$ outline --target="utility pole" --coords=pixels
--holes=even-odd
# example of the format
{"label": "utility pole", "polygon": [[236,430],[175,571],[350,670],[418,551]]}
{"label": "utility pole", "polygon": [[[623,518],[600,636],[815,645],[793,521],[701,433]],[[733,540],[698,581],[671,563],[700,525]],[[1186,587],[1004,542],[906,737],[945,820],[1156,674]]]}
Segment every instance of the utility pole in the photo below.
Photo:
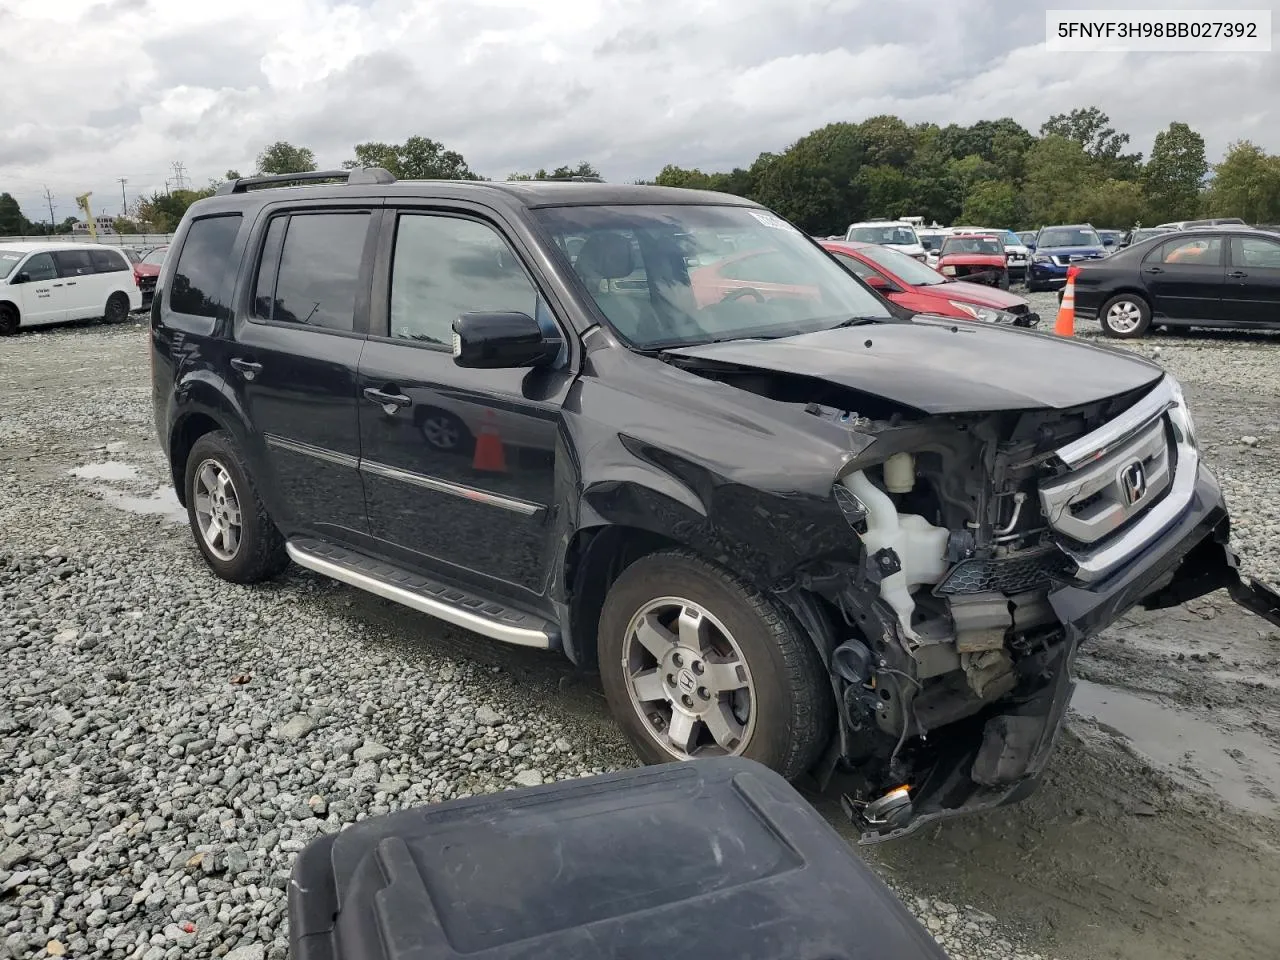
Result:
{"label": "utility pole", "polygon": [[53,195],[46,185],[44,191],[44,196],[48,204],[49,212],[49,233],[51,236],[55,228],[54,214]]}
{"label": "utility pole", "polygon": [[127,182],[127,178],[121,177],[122,178],[117,178],[122,190],[122,210],[121,214],[122,218],[127,216],[127,198],[125,188]]}

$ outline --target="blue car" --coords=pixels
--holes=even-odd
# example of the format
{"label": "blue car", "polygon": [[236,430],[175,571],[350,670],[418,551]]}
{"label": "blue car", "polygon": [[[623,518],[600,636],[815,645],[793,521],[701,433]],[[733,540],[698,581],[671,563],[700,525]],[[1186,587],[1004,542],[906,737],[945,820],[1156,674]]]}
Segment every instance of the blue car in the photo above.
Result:
{"label": "blue car", "polygon": [[1090,224],[1042,227],[1037,235],[1027,272],[1027,287],[1032,292],[1058,289],[1065,286],[1067,270],[1070,264],[1105,258],[1107,251],[1098,233]]}

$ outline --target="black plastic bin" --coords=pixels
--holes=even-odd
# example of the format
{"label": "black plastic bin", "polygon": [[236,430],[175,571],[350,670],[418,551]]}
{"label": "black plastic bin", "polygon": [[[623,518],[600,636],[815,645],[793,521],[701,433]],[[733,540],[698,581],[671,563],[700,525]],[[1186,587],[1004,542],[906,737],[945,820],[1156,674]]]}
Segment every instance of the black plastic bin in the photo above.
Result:
{"label": "black plastic bin", "polygon": [[891,891],[878,880],[840,837],[784,779],[752,761],[727,758],[651,767],[417,808],[365,821],[312,842],[295,861],[289,897],[291,955],[298,960],[433,960],[466,956],[477,960],[609,958],[615,960],[946,960],[946,955]]}

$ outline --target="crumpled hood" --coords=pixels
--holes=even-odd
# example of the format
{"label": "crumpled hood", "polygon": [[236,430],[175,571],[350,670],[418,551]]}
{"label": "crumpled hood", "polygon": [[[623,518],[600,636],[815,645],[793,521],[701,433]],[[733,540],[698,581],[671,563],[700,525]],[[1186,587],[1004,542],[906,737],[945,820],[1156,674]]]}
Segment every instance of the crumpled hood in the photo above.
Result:
{"label": "crumpled hood", "polygon": [[820,379],[931,414],[1067,408],[1100,400],[1155,383],[1164,373],[1158,365],[1118,350],[1001,326],[919,316],[908,322],[875,323],[768,340],[741,340],[667,350],[668,356],[729,364]]}

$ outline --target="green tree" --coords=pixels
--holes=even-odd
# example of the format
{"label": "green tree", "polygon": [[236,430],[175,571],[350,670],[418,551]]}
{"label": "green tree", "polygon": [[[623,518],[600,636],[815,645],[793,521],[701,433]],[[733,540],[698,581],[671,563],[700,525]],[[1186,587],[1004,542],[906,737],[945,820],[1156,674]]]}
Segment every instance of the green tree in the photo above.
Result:
{"label": "green tree", "polygon": [[23,214],[17,201],[9,192],[0,193],[0,236],[24,236],[34,232],[30,223]]}
{"label": "green tree", "polygon": [[118,217],[113,222],[113,226],[117,233],[122,234],[135,234],[139,232],[138,224],[131,219],[124,217]]}
{"label": "green tree", "polygon": [[866,215],[874,217],[895,218],[911,214],[914,201],[914,182],[902,171],[888,165],[863,166],[857,176],[855,182],[865,202]]}
{"label": "green tree", "polygon": [[1251,223],[1280,223],[1280,156],[1270,155],[1249,140],[1231,143],[1223,160],[1214,167],[1214,174],[1206,196],[1206,211],[1212,216],[1237,216]]}
{"label": "green tree", "polygon": [[139,205],[139,221],[150,225],[154,232],[165,233],[173,232],[190,206],[198,200],[213,195],[212,187],[201,190],[180,190],[167,193],[153,193],[151,197],[143,200]]}
{"label": "green tree", "polygon": [[1110,126],[1110,118],[1096,106],[1082,109],[1074,109],[1070,113],[1051,116],[1040,128],[1041,137],[1058,136],[1078,143],[1089,157],[1098,164],[1102,173],[1109,177],[1120,179],[1134,179],[1139,174],[1142,154],[1122,154],[1121,150],[1129,143],[1130,138],[1128,134],[1119,133]]}
{"label": "green tree", "polygon": [[1091,185],[1082,198],[1075,218],[1092,224],[1096,227],[1127,230],[1140,223],[1147,222],[1148,202],[1141,185],[1137,181],[1109,179]]}
{"label": "green tree", "polygon": [[1079,141],[1055,134],[1050,134],[1040,139],[1027,155],[1027,172],[1023,190],[1023,204],[1028,222],[1037,225],[1071,222],[1078,219],[1085,192],[1096,178],[1095,168]]}
{"label": "green tree", "polygon": [[258,172],[262,174],[289,174],[316,171],[315,154],[308,148],[296,146],[285,141],[278,141],[263,149],[256,161]]}
{"label": "green tree", "polygon": [[242,177],[241,173],[237,170],[233,169],[228,169],[224,175],[224,181],[229,181],[241,179]]}
{"label": "green tree", "polygon": [[960,219],[965,224],[993,227],[1010,227],[1021,222],[1017,192],[1012,183],[1001,180],[986,180],[974,185],[966,197]]}
{"label": "green tree", "polygon": [[470,170],[461,153],[445,149],[442,143],[423,136],[411,136],[402,144],[371,142],[357,144],[354,148],[355,159],[343,162],[343,168],[380,167],[386,169],[398,179],[431,179],[476,180],[482,179]]}
{"label": "green tree", "polygon": [[568,180],[576,177],[595,178],[601,177],[599,173],[589,162],[584,161],[574,166],[563,165],[549,172],[544,168],[540,168],[532,174],[520,173],[513,173],[506,178],[510,181],[553,180]]}
{"label": "green tree", "polygon": [[1202,187],[1209,168],[1207,162],[1203,137],[1184,123],[1173,121],[1166,130],[1157,133],[1150,157],[1143,171],[1142,182],[1152,222],[1163,222],[1194,218],[1200,203]]}
{"label": "green tree", "polygon": [[869,118],[858,125],[862,159],[870,166],[888,166],[904,170],[914,154],[916,147],[916,134],[902,119],[890,115],[880,115]]}

